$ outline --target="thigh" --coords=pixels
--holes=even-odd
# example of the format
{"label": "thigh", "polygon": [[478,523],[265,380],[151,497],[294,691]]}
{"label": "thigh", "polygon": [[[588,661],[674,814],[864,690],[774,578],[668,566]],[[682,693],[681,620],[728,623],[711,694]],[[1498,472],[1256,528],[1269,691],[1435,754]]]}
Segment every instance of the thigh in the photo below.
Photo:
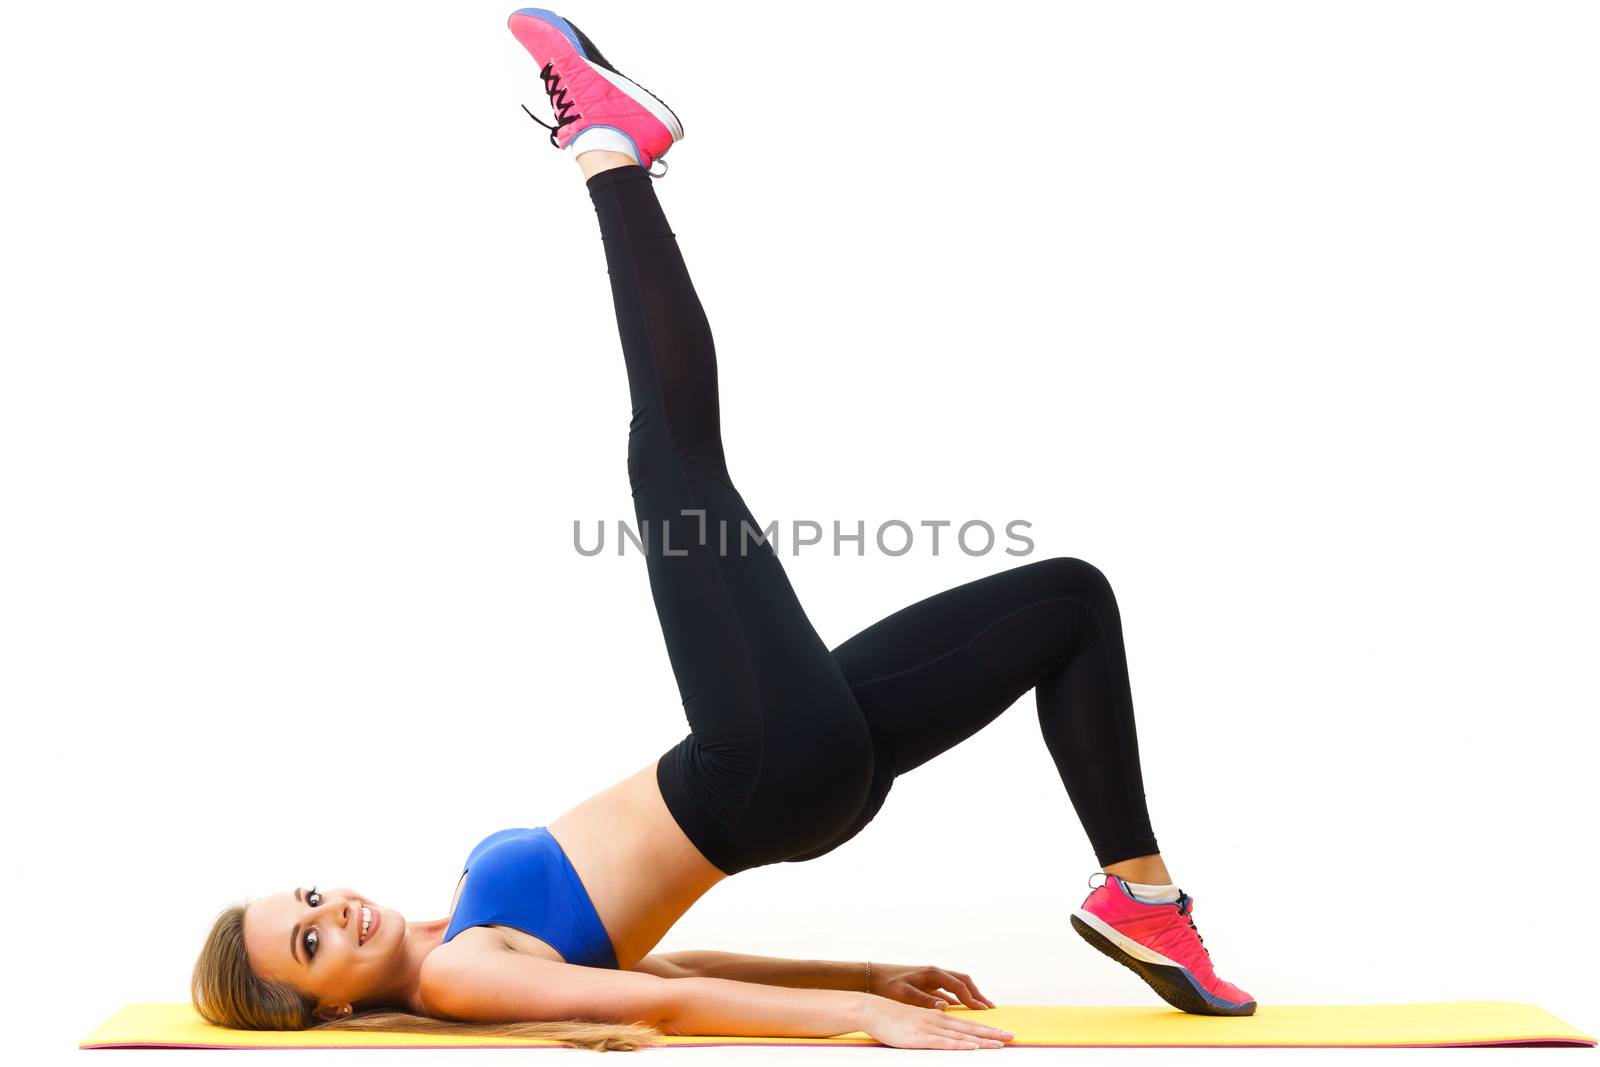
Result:
{"label": "thigh", "polygon": [[910,771],[976,733],[1068,661],[1094,633],[1107,608],[1109,588],[1097,569],[1077,559],[1053,558],[1001,572],[940,593],[895,612],[847,640],[833,652],[871,734],[875,760],[866,803],[839,833],[819,848],[791,858],[800,861],[823,855],[854,837],[878,813],[896,777]]}
{"label": "thigh", "polygon": [[671,552],[653,550],[648,559],[651,587],[690,731],[657,765],[657,779],[670,812],[705,857],[727,874],[788,858],[832,836],[862,808],[872,773],[872,738],[837,662],[811,626],[770,544],[740,542],[742,528],[759,529],[732,485],[694,465],[686,465],[669,478],[644,483],[635,498],[650,501],[654,515],[664,514],[660,498],[673,495],[698,516],[686,520],[685,537],[673,536]]}
{"label": "thigh", "polygon": [[1110,591],[1099,571],[1078,559],[1052,558],[1015,568],[956,587],[906,607],[856,634],[833,652],[873,734],[894,760],[896,773],[906,773],[977,732],[1066,661],[1093,633]]}

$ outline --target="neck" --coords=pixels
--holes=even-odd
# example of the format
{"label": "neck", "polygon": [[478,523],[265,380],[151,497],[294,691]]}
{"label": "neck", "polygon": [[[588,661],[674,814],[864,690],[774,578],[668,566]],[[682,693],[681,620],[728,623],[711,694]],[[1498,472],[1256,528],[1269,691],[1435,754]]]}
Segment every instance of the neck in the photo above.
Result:
{"label": "neck", "polygon": [[420,999],[420,974],[423,961],[430,952],[441,944],[450,921],[446,918],[421,922],[407,922],[402,956],[391,984],[380,993],[373,996],[365,1006],[370,1008],[383,1007],[398,1008],[417,1015],[426,1015]]}

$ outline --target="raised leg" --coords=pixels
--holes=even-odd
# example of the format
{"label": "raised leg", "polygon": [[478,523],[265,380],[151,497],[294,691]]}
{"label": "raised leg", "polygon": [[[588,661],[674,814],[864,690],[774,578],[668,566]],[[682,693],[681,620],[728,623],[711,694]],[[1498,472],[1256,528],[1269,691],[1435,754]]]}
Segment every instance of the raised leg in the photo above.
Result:
{"label": "raised leg", "polygon": [[657,776],[668,808],[702,853],[727,874],[782,859],[815,845],[853,816],[863,802],[872,771],[872,738],[838,665],[808,620],[776,556],[728,475],[720,433],[716,364],[711,332],[677,244],[644,169],[629,164],[598,170],[587,180],[602,232],[632,401],[627,464],[654,602],[690,728],[689,735],[657,763]]}

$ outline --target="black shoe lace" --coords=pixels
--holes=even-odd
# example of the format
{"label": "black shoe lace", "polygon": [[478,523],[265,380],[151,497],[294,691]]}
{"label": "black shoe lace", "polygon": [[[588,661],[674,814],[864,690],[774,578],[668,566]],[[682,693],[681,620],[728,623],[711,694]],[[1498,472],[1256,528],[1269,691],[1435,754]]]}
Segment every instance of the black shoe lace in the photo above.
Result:
{"label": "black shoe lace", "polygon": [[1209,949],[1204,948],[1204,938],[1198,933],[1198,929],[1191,916],[1189,910],[1192,898],[1183,893],[1178,903],[1178,914],[1184,917],[1190,927],[1195,933],[1205,952],[1209,957]]}
{"label": "black shoe lace", "polygon": [[567,89],[559,84],[562,76],[553,70],[553,64],[547,62],[541,71],[541,77],[551,104],[556,121],[554,125],[545,122],[533,114],[526,105],[522,105],[523,110],[536,122],[550,130],[550,141],[553,146],[560,147],[557,137],[558,130],[582,117],[580,113],[569,113],[575,103],[567,98]]}

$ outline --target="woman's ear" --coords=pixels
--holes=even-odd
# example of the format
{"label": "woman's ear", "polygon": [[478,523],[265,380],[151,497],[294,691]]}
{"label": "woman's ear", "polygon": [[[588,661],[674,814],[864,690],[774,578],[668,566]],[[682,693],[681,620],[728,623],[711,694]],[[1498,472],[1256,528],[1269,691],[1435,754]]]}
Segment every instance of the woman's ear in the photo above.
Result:
{"label": "woman's ear", "polygon": [[312,1012],[316,1017],[324,1021],[332,1021],[349,1016],[352,1012],[352,1005],[345,1003],[332,1005],[320,1005]]}

